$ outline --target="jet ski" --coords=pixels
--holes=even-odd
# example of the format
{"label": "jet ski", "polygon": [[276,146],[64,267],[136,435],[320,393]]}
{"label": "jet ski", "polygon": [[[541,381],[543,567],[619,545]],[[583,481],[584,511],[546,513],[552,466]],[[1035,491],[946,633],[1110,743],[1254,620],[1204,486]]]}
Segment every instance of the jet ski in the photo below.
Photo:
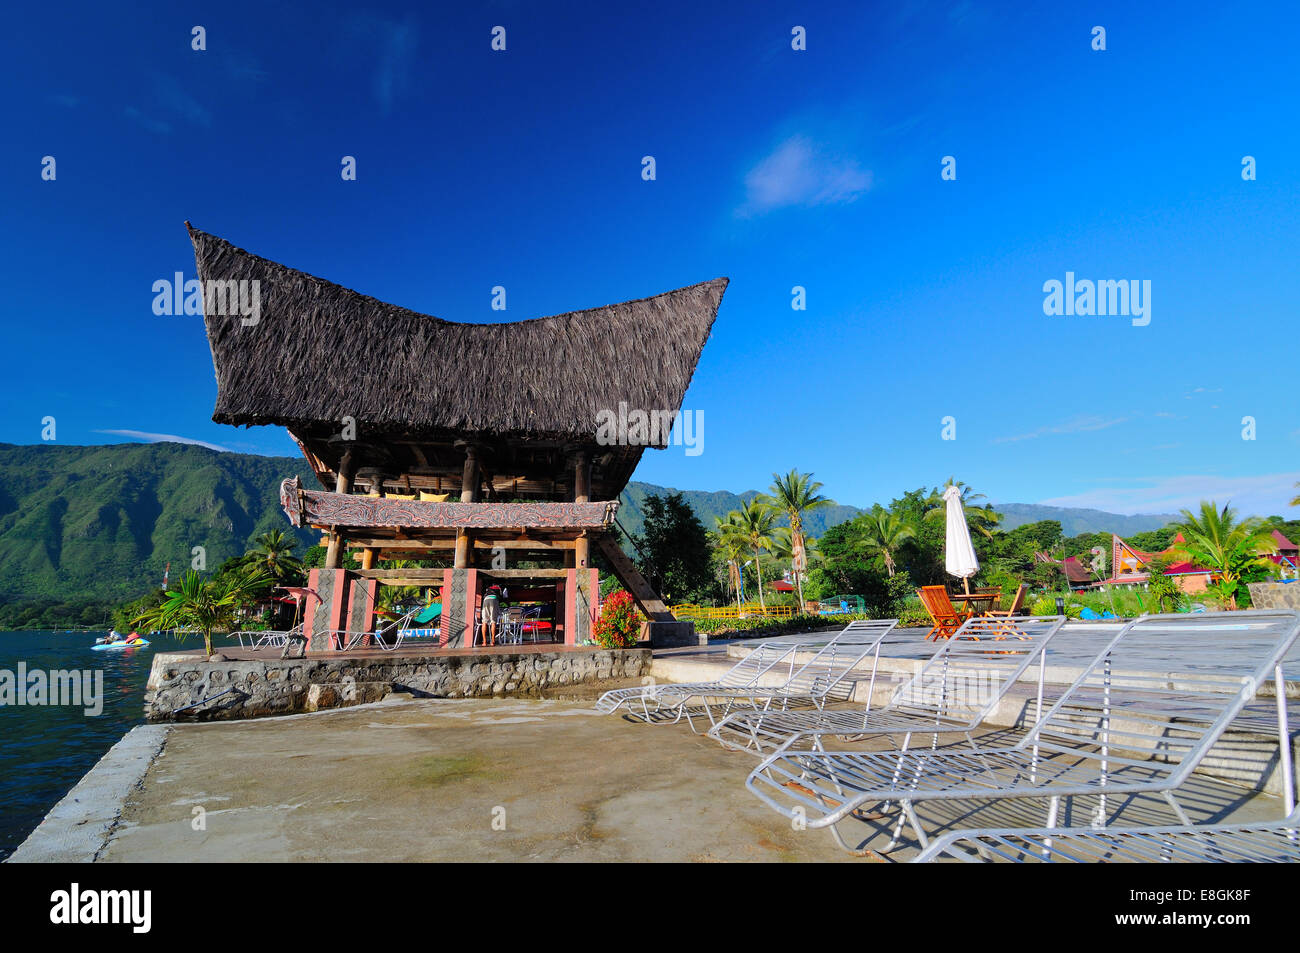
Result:
{"label": "jet ski", "polygon": [[114,649],[135,648],[150,645],[149,641],[142,638],[136,633],[132,633],[129,637],[123,637],[114,633],[105,640],[100,640],[91,646],[92,650],[99,651]]}

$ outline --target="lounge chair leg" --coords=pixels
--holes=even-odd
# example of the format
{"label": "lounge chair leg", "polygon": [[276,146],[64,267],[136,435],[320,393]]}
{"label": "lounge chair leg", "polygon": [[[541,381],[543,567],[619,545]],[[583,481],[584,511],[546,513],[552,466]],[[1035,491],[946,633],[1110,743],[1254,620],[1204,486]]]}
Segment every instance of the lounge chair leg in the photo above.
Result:
{"label": "lounge chair leg", "polygon": [[1192,826],[1192,822],[1186,813],[1178,803],[1172,791],[1166,791],[1163,796],[1171,806],[1182,823],[1187,826]]}
{"label": "lounge chair leg", "polygon": [[915,832],[922,850],[929,846],[929,842],[921,825],[911,802],[903,802],[903,810],[910,821]]}
{"label": "lounge chair leg", "polygon": [[901,802],[898,818],[895,824],[891,839],[887,845],[882,849],[881,853],[886,853],[890,852],[896,848],[900,841],[901,831],[905,822],[908,818],[909,805],[905,802]]}
{"label": "lounge chair leg", "polygon": [[[1060,799],[1059,795],[1050,798],[1046,826],[1049,829],[1054,828],[1056,824],[1059,810]],[[1046,860],[1050,859],[1050,854],[1052,843],[1052,839],[1048,837],[1043,840],[1042,857]]]}
{"label": "lounge chair leg", "polygon": [[[904,756],[908,749],[912,732],[908,732],[905,736],[899,752],[898,762],[891,783],[891,788],[896,788],[900,780]],[[887,811],[891,808],[891,801],[885,801],[882,810]]]}

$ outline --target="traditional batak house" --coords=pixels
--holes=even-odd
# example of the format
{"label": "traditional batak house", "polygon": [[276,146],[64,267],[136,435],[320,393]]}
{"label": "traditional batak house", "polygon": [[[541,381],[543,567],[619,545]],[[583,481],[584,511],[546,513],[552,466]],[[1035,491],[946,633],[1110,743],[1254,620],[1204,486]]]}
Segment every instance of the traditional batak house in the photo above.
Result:
{"label": "traditional batak house", "polygon": [[1281,532],[1274,529],[1272,536],[1277,549],[1276,553],[1266,554],[1266,558],[1278,565],[1283,578],[1297,578],[1297,571],[1300,566],[1300,549]]}
{"label": "traditional batak house", "polygon": [[[1112,575],[1100,585],[1143,585],[1150,581],[1149,564],[1158,557],[1173,555],[1186,541],[1179,532],[1170,547],[1160,553],[1151,553],[1138,550],[1116,535],[1112,535]],[[1189,594],[1203,593],[1213,579],[1213,571],[1196,566],[1188,562],[1178,562],[1167,567],[1162,574],[1175,578],[1183,591]]]}
{"label": "traditional batak house", "polygon": [[[669,434],[654,432],[648,444],[598,440],[598,417],[627,409],[678,411],[728,284],[725,277],[633,301],[518,322],[477,324],[451,322],[398,307],[260,257],[191,227],[199,280],[258,288],[256,318],[206,313],[205,322],[219,388],[213,420],[231,425],[286,427],[316,475],[319,489],[284,481],[281,502],[293,525],[321,530],[328,547],[324,568],[312,571],[309,585],[321,598],[303,626],[309,655],[331,651],[339,644],[330,633],[372,631],[378,584],[442,589],[441,645],[450,648],[472,646],[476,610],[490,585],[552,603],[554,640],[572,645],[588,639],[600,596],[591,550],[597,548],[655,626],[678,625],[622,552],[613,531],[618,498],[647,446],[663,447]],[[446,569],[384,568],[384,560],[446,558]],[[359,572],[342,568],[345,550],[359,556]]]}

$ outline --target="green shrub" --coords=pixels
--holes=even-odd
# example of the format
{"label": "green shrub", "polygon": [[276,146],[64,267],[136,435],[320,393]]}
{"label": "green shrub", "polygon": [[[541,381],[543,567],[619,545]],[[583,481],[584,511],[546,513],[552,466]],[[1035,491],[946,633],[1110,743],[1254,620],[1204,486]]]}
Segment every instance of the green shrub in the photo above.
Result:
{"label": "green shrub", "polygon": [[867,614],[846,614],[827,616],[805,614],[784,618],[761,618],[696,620],[696,631],[720,638],[753,638],[829,629],[840,629],[850,621],[873,618]]}
{"label": "green shrub", "polygon": [[1018,591],[1021,580],[1010,573],[1003,570],[993,570],[982,575],[982,585],[990,588],[995,586],[999,588],[1002,595],[1002,603],[1008,607]]}
{"label": "green shrub", "polygon": [[930,628],[933,623],[928,613],[917,597],[913,596],[899,609],[899,628],[906,628],[923,627]]}

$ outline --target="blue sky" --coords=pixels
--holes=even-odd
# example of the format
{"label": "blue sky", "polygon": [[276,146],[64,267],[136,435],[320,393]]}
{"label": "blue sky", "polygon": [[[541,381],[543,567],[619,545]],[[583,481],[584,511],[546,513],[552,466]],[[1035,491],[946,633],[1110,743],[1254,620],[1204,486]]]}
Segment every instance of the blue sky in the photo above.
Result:
{"label": "blue sky", "polygon": [[[5,58],[0,273],[7,295],[0,347],[9,355],[0,440],[34,444],[50,414],[60,443],[105,443],[167,434],[244,452],[295,453],[283,429],[235,429],[210,422],[216,385],[200,319],[153,315],[151,283],[195,268],[183,220],[257,253],[407,307],[457,321],[520,319],[635,298],[726,274],[732,281],[684,406],[704,414],[704,452],[648,451],[636,478],[695,490],[765,488],[774,470],[812,470],[835,499],[863,506],[954,475],[996,501],[1051,502],[1131,512],[1167,512],[1209,496],[1261,514],[1284,513],[1300,470],[1295,324],[1300,178],[1293,41],[1300,19],[1293,4],[967,3],[625,5],[516,3],[394,6],[157,3],[14,8],[0,41]],[[1043,284],[1076,277],[1151,281],[1150,324],[1140,328],[1125,316],[1045,316]],[[507,314],[489,309],[494,285],[507,288]],[[341,156],[357,157],[357,181],[340,179]],[[489,49],[495,25],[506,27],[506,52]],[[206,27],[207,50],[191,50],[193,25]],[[642,156],[656,157],[656,181],[641,180]],[[793,26],[807,28],[807,50],[791,50]],[[807,310],[791,310],[793,286],[806,288]],[[40,178],[45,155],[56,158],[56,181]],[[1256,157],[1257,180],[1242,180],[1245,155]],[[1095,25],[1106,28],[1106,51],[1091,49]],[[951,155],[958,177],[942,181],[941,158]],[[956,418],[956,440],[940,439],[947,415]],[[1255,418],[1256,440],[1241,439],[1246,416]]]}

